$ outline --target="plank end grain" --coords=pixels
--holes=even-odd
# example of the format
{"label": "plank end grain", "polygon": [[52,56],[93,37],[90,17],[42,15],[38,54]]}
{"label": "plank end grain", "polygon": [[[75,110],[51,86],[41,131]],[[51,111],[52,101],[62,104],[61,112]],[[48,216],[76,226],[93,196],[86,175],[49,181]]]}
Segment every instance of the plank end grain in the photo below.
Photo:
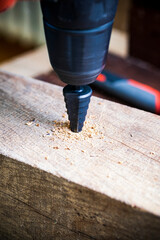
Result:
{"label": "plank end grain", "polygon": [[91,239],[159,239],[160,235],[160,149],[159,145],[160,141],[159,128],[160,117],[156,115],[108,101],[93,97],[84,129],[81,134],[72,133],[69,129],[61,88],[47,83],[2,72],[0,72],[0,102],[1,106],[0,125],[0,174],[1,178],[0,185],[0,239]]}

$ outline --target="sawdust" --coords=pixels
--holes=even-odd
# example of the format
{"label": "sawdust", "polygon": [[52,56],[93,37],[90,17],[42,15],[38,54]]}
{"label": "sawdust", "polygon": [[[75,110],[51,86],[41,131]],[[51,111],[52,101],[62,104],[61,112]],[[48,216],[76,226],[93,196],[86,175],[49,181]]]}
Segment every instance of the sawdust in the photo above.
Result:
{"label": "sawdust", "polygon": [[[75,133],[70,130],[70,125],[69,121],[62,120],[60,121],[56,121],[56,119],[53,123],[52,135],[62,140],[63,141],[73,141],[71,140],[81,141],[86,140],[92,138],[96,136],[100,139],[102,139],[104,138],[103,133],[98,130],[98,126],[92,121],[89,120],[85,121],[82,132],[76,133]],[[70,150],[69,148],[65,148],[65,150]]]}
{"label": "sawdust", "polygon": [[122,164],[122,162],[120,161],[118,161],[118,164]]}
{"label": "sawdust", "polygon": [[34,117],[33,119],[25,123],[25,125],[30,126],[34,123],[35,119]]}
{"label": "sawdust", "polygon": [[66,114],[62,114],[62,117],[65,118],[66,118]]}
{"label": "sawdust", "polygon": [[70,148],[68,147],[66,147],[65,150],[70,150]]}
{"label": "sawdust", "polygon": [[152,155],[156,154],[154,152],[150,152],[151,156]]}
{"label": "sawdust", "polygon": [[60,147],[57,146],[53,147],[53,149],[60,149],[58,148]]}

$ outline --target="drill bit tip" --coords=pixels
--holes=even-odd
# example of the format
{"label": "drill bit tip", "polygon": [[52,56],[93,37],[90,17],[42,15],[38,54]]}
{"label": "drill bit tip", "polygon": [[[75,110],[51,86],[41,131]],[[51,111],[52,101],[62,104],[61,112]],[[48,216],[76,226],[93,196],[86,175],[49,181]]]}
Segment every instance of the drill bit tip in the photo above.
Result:
{"label": "drill bit tip", "polygon": [[65,99],[68,116],[70,123],[70,125],[71,131],[75,132],[79,132],[82,131],[83,126],[87,112],[90,100],[90,98],[92,94],[92,89],[88,86],[76,86],[68,85],[64,87],[63,91],[64,99]]}

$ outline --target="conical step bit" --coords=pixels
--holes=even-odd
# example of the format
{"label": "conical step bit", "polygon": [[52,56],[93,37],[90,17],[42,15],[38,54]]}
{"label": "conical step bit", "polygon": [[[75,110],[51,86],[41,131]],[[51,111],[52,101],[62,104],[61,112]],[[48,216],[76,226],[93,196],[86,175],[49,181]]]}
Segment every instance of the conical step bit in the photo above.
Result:
{"label": "conical step bit", "polygon": [[64,97],[66,105],[68,116],[70,123],[71,131],[75,132],[79,132],[82,130],[83,126],[86,116],[90,100],[90,98],[92,94],[92,89],[88,86],[76,86],[68,85],[64,87],[63,92]]}

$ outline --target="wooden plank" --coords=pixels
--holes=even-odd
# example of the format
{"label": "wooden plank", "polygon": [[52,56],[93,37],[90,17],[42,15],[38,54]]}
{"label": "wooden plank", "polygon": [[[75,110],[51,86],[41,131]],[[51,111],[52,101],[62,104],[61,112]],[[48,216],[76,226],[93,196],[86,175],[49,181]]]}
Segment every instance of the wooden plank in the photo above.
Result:
{"label": "wooden plank", "polygon": [[129,54],[129,34],[127,32],[118,30],[119,29],[113,29],[112,33],[111,38],[110,44],[109,51],[111,54],[115,54],[124,58],[125,56],[126,58]]}
{"label": "wooden plank", "polygon": [[22,75],[27,76],[33,76],[47,72],[52,70],[52,68],[49,62],[49,59],[47,50],[46,46],[41,46],[43,47],[40,47],[35,50],[33,50],[15,57],[1,64],[0,65],[0,70],[7,71],[13,73]]}
{"label": "wooden plank", "polygon": [[71,133],[67,127],[63,97],[61,88],[53,85],[36,80],[12,75],[1,72],[0,77],[0,100],[1,104],[0,127],[0,166],[0,174],[1,178],[0,185],[0,239],[102,239],[159,239],[160,233],[160,144],[160,117],[152,114],[115,103],[93,97],[90,106],[86,126],[81,134]]}

